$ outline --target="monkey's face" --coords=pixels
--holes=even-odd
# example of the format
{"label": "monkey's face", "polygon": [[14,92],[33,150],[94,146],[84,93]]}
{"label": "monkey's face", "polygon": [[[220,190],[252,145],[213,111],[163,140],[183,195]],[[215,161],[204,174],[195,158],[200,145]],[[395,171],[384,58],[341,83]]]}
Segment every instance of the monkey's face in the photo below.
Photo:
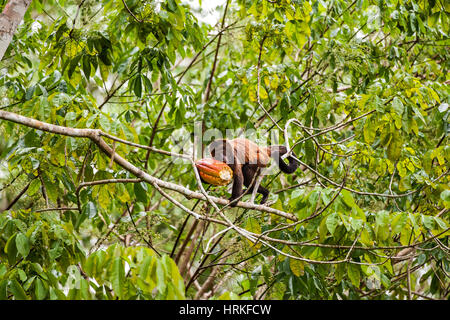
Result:
{"label": "monkey's face", "polygon": [[214,141],[209,145],[209,151],[212,157],[217,160],[228,164],[232,164],[233,158],[233,151],[231,146],[223,139],[218,139]]}

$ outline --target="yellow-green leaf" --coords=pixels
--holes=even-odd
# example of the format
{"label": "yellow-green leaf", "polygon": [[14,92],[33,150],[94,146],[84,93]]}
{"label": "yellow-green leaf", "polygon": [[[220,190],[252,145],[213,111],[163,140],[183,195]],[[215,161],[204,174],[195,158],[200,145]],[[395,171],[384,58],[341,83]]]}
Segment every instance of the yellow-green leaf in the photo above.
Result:
{"label": "yellow-green leaf", "polygon": [[304,274],[304,262],[300,260],[290,258],[289,262],[290,268],[293,274],[298,277]]}

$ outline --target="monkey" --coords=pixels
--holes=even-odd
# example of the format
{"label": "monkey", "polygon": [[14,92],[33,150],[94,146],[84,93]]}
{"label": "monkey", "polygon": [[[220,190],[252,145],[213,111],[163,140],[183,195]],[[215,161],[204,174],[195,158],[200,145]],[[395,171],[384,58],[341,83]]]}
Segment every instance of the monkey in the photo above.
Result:
{"label": "monkey", "polygon": [[[248,193],[253,191],[254,185],[250,186],[255,179],[259,176],[260,172],[259,168],[269,167],[271,158],[276,161],[281,171],[288,174],[291,174],[296,171],[299,165],[292,156],[288,156],[288,165],[284,162],[281,156],[287,153],[287,148],[281,145],[277,145],[265,147],[261,147],[249,140],[244,138],[237,138],[232,140],[222,139],[218,139],[212,142],[209,146],[209,151],[212,157],[229,165],[233,172],[233,179],[232,194],[229,200],[231,201],[230,206],[235,207],[238,201],[232,201],[238,198],[243,194],[243,184],[248,188],[246,192]],[[269,190],[259,185],[257,190],[263,197],[259,204],[265,204],[269,195]]]}

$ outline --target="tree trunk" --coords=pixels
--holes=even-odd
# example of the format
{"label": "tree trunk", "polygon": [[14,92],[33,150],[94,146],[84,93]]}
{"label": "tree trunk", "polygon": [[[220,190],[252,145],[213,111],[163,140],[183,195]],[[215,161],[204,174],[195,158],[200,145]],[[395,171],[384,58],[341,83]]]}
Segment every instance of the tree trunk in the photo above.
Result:
{"label": "tree trunk", "polygon": [[0,61],[1,61],[8,47],[19,24],[22,20],[32,0],[10,0],[5,6],[3,11],[0,15]]}

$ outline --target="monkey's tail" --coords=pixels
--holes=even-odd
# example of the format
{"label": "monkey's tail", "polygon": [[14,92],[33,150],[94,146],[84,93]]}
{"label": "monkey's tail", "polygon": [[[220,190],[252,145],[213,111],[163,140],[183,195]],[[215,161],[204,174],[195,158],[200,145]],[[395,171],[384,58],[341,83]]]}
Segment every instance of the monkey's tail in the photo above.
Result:
{"label": "monkey's tail", "polygon": [[[269,150],[270,150],[270,156],[275,160],[276,160],[279,167],[281,171],[285,173],[290,174],[296,171],[299,166],[299,164],[293,157],[289,156],[287,157],[288,161],[288,164],[285,163],[281,157],[283,155],[287,153],[287,150],[285,146],[271,146]],[[292,153],[296,158],[296,156],[292,151]]]}

